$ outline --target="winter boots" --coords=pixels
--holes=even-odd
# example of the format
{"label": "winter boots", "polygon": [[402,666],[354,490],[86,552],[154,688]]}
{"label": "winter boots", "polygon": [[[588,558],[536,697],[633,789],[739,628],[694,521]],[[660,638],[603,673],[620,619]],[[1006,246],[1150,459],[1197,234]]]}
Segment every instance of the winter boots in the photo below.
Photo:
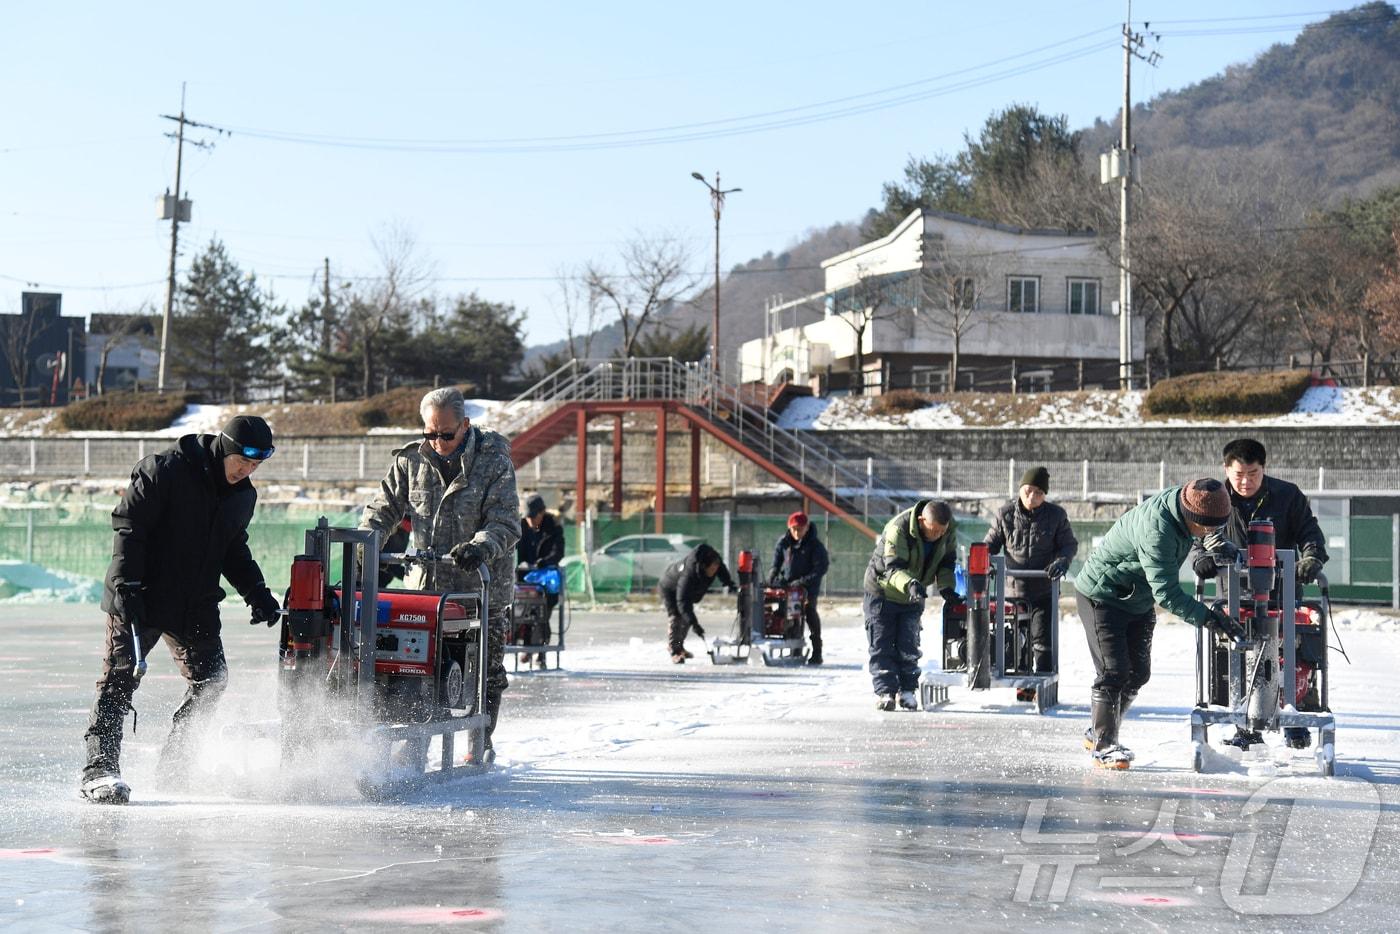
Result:
{"label": "winter boots", "polygon": [[1311,744],[1311,732],[1305,727],[1286,727],[1283,732],[1286,747],[1294,749],[1308,749]]}
{"label": "winter boots", "polygon": [[1095,767],[1111,769],[1127,769],[1135,755],[1118,743],[1118,733],[1122,715],[1135,696],[1120,695],[1117,691],[1096,690],[1091,693],[1091,725],[1085,734],[1085,747],[1090,750],[1091,758]]}
{"label": "winter boots", "polygon": [[918,700],[914,691],[902,691],[898,697],[898,701],[900,709],[913,711],[918,709]]}
{"label": "winter boots", "polygon": [[896,702],[895,696],[891,694],[879,694],[877,697],[877,710],[889,712],[895,710]]}
{"label": "winter boots", "polygon": [[113,773],[84,780],[80,786],[80,792],[83,798],[93,803],[101,804],[124,805],[129,802],[131,790],[118,774]]}

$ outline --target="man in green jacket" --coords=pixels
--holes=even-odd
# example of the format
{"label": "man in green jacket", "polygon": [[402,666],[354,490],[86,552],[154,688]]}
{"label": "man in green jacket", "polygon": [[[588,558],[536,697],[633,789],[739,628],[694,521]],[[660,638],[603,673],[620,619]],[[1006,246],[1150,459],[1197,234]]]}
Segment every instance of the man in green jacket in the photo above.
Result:
{"label": "man in green jacket", "polygon": [[929,590],[938,589],[946,602],[959,600],[954,587],[954,567],[956,559],[956,525],[950,506],[944,501],[925,500],[891,518],[878,538],[865,575],[863,605],[873,683],[879,710],[894,711],[897,697],[900,708],[917,710],[918,663],[920,656],[920,620]]}
{"label": "man in green jacket", "polygon": [[1194,541],[1225,524],[1231,511],[1230,497],[1221,481],[1204,477],[1160,492],[1121,516],[1094,550],[1075,580],[1078,607],[1097,675],[1091,687],[1091,726],[1084,737],[1097,767],[1126,769],[1134,755],[1117,741],[1121,718],[1150,677],[1150,653],[1155,620],[1154,603],[1196,627],[1204,625],[1229,638],[1243,638],[1243,629],[1236,621],[1191,597],[1180,584],[1180,572]]}

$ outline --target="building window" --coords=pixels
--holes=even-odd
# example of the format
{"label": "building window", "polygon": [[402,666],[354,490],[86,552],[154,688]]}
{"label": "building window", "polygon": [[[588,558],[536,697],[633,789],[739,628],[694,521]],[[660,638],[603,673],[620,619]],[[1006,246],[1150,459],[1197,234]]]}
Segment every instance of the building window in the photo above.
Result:
{"label": "building window", "polygon": [[1068,297],[1067,306],[1070,314],[1079,315],[1100,315],[1100,285],[1098,280],[1080,279],[1069,279],[1068,284]]}
{"label": "building window", "polygon": [[1010,312],[1021,313],[1035,313],[1039,311],[1039,279],[1035,277],[1008,277],[1008,298],[1007,307]]}
{"label": "building window", "polygon": [[970,277],[956,277],[952,283],[952,305],[955,310],[971,310],[975,307],[976,297],[975,280]]}

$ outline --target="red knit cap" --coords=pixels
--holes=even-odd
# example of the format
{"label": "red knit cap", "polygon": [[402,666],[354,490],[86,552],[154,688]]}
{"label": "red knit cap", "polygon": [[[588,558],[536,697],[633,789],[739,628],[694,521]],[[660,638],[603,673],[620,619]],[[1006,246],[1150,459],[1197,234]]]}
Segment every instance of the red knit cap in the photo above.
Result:
{"label": "red knit cap", "polygon": [[791,514],[788,518],[787,523],[788,527],[801,526],[807,525],[809,521],[807,514],[801,511],[798,511]]}
{"label": "red knit cap", "polygon": [[1181,506],[1184,518],[1203,526],[1214,528],[1225,524],[1232,508],[1229,495],[1223,483],[1213,478],[1200,478],[1183,485],[1181,489]]}

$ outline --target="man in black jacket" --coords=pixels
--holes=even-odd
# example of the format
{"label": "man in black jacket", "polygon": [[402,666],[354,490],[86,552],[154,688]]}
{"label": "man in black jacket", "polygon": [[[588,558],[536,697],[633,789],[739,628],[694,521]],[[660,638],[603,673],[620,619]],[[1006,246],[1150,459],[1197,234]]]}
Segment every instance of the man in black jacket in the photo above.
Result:
{"label": "man in black jacket", "polygon": [[788,516],[788,531],[776,544],[769,577],[770,586],[799,586],[805,589],[806,597],[804,620],[811,637],[811,650],[807,664],[822,665],[822,650],[821,622],[817,610],[817,601],[822,581],[829,568],[828,554],[805,512],[797,511]]}
{"label": "man in black jacket", "polygon": [[[1276,548],[1296,550],[1295,574],[1299,587],[1315,582],[1328,558],[1324,535],[1312,511],[1307,497],[1296,484],[1265,474],[1267,453],[1263,444],[1254,439],[1240,438],[1230,442],[1223,450],[1224,471],[1232,507],[1226,525],[1203,540],[1203,547],[1192,547],[1191,567],[1199,578],[1215,579],[1218,571],[1214,553],[1232,549],[1242,551],[1247,547],[1247,527],[1252,520],[1267,519],[1273,521]],[[1305,727],[1285,728],[1285,742],[1293,748],[1307,748],[1312,736]],[[1244,748],[1263,741],[1258,731],[1237,729],[1236,735],[1226,743]],[[1316,704],[1298,699],[1297,710],[1316,709]]]}
{"label": "man in black jacket", "polygon": [[[116,538],[101,605],[107,614],[103,668],[85,737],[87,758],[80,789],[84,797],[97,803],[126,804],[131,788],[120,777],[119,762],[123,722],[144,669],[144,659],[158,638],[164,640],[188,686],[161,755],[159,773],[165,784],[180,785],[186,777],[195,736],[212,712],[227,682],[227,669],[220,636],[219,603],[225,596],[218,579],[224,576],[252,608],[251,624],[278,622],[280,609],[248,547],[247,527],[253,515],[257,494],[248,478],[274,450],[271,430],[263,418],[237,415],[216,435],[185,435],[171,449],[145,458],[134,467],[128,488],[111,516]],[[139,636],[139,658],[133,635]]]}
{"label": "man in black jacket", "polygon": [[671,564],[662,575],[658,589],[669,619],[669,647],[673,663],[680,664],[694,655],[684,649],[684,639],[691,628],[703,639],[704,631],[695,617],[694,605],[702,599],[716,576],[730,593],[737,593],[737,587],[718,552],[706,543],[701,543],[682,560]]}
{"label": "man in black jacket", "polygon": [[[526,516],[521,519],[521,536],[516,545],[517,557],[517,579],[530,570],[558,567],[565,555],[565,544],[563,528],[553,514],[549,512],[542,497],[533,494],[526,502]],[[545,592],[547,612],[544,622],[544,638],[547,643],[552,636],[551,618],[559,601],[558,593]],[[540,652],[535,661],[540,668],[546,667],[546,653]]]}
{"label": "man in black jacket", "polygon": [[[1046,500],[1049,484],[1048,468],[1039,466],[1027,470],[1022,477],[1017,497],[1004,504],[994,513],[984,540],[991,555],[1006,550],[1008,570],[1044,570],[1050,579],[1060,579],[1065,575],[1079,546],[1063,508]],[[1056,670],[1050,642],[1050,580],[1009,578],[1008,594],[1027,603],[1030,612],[1029,629],[1032,670],[1036,673],[1048,673]],[[1035,689],[1023,689],[1018,693],[1024,699],[1033,699]]]}

